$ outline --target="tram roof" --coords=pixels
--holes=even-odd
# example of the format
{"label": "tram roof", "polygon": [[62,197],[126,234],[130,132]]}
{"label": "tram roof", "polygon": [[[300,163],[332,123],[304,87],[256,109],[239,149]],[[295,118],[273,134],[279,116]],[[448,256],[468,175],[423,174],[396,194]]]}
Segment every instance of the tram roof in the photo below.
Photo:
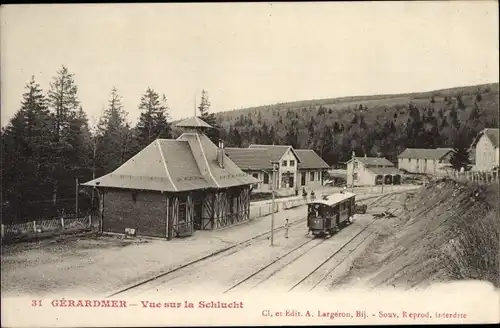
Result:
{"label": "tram roof", "polygon": [[307,204],[320,204],[328,206],[332,206],[337,204],[338,203],[348,199],[352,197],[356,196],[356,194],[349,192],[345,192],[343,193],[338,193],[331,195],[327,196],[327,200],[325,200],[321,199],[310,202]]}

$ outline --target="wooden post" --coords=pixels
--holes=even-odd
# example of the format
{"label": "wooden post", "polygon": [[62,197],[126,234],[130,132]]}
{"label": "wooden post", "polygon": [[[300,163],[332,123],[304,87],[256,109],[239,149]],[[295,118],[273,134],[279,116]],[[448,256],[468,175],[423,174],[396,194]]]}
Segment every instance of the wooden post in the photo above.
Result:
{"label": "wooden post", "polygon": [[[167,194],[166,196],[166,213],[165,230],[166,236],[168,239],[169,229],[169,198]],[[203,225],[203,222],[202,223]]]}
{"label": "wooden post", "polygon": [[78,209],[79,211],[78,204],[78,187],[79,189],[78,182],[78,178],[76,178],[75,181],[75,218],[78,218]]}
{"label": "wooden post", "polygon": [[64,217],[61,217],[61,226],[64,231],[65,226],[64,221]]}
{"label": "wooden post", "polygon": [[4,238],[5,234],[5,225],[3,224],[1,224],[1,238]]}
{"label": "wooden post", "polygon": [[100,215],[100,227],[101,235],[103,232],[103,228],[104,210],[104,192],[98,192],[99,201]]}
{"label": "wooden post", "polygon": [[172,240],[173,234],[173,218],[175,207],[175,199],[174,197],[172,204],[173,204],[172,209],[173,209],[168,218],[168,225],[167,240]]}
{"label": "wooden post", "polygon": [[33,229],[35,233],[37,232],[36,221],[33,221]]}

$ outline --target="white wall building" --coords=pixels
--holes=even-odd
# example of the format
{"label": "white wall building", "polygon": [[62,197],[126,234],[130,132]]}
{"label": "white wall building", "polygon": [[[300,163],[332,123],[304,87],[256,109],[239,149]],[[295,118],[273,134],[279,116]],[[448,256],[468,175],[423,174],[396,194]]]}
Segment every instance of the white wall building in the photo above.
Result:
{"label": "white wall building", "polygon": [[404,170],[411,173],[416,173],[438,175],[445,175],[449,173],[451,164],[450,165],[450,160],[454,152],[452,148],[422,149],[416,148],[406,148],[398,157],[398,167],[400,170]]}
{"label": "white wall building", "polygon": [[475,165],[472,170],[479,171],[490,171],[499,167],[499,129],[494,129],[488,128],[481,131],[476,137],[473,142],[471,146],[472,151],[475,156]]}
{"label": "white wall building", "polygon": [[281,145],[251,145],[247,148],[225,148],[226,155],[242,170],[247,173],[260,180],[259,184],[254,185],[254,192],[270,192],[272,189],[271,184],[273,180],[272,175],[272,163],[277,162],[275,176],[275,188],[279,193],[291,194],[303,188],[310,190],[321,186],[322,182],[323,170],[328,169],[329,165],[320,158],[313,150],[304,149],[300,150],[295,150],[291,146]]}
{"label": "white wall building", "polygon": [[376,157],[356,157],[347,162],[347,186],[352,186],[354,181],[354,186],[369,186],[385,184],[401,184],[401,174],[394,164],[384,158]]}

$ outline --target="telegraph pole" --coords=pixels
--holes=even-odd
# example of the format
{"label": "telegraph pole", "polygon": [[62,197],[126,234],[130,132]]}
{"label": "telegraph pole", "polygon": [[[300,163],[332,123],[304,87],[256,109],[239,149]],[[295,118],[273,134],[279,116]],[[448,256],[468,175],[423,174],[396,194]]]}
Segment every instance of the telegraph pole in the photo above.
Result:
{"label": "telegraph pole", "polygon": [[355,163],[355,153],[353,149],[352,154],[352,160],[353,164],[352,179],[351,190],[353,194],[354,192],[354,179],[355,173],[354,175]]}
{"label": "telegraph pole", "polygon": [[79,206],[78,202],[79,188],[79,180],[77,177],[75,180],[75,218],[78,218],[78,214]]}
{"label": "telegraph pole", "polygon": [[271,219],[271,246],[274,246],[274,222],[275,202],[275,164],[276,163],[272,162],[272,200]]}

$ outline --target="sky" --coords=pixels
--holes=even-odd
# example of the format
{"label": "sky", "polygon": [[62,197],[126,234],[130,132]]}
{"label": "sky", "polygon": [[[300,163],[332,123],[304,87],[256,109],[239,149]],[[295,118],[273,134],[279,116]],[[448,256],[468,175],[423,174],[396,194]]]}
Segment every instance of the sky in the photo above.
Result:
{"label": "sky", "polygon": [[362,95],[414,92],[467,85],[499,82],[498,1],[420,2],[223,3],[149,4],[65,4],[4,5],[0,8],[1,72],[1,118],[3,127],[18,109],[25,86],[33,74],[45,92],[49,89],[49,83],[63,64],[72,73],[79,89],[78,95],[91,123],[95,123],[107,104],[112,86],[116,87],[121,95],[130,123],[135,124],[140,113],[138,107],[141,96],[148,87],[167,96],[171,118],[178,119],[194,115],[195,99],[198,104],[202,88],[207,90],[214,112],[299,100]]}

